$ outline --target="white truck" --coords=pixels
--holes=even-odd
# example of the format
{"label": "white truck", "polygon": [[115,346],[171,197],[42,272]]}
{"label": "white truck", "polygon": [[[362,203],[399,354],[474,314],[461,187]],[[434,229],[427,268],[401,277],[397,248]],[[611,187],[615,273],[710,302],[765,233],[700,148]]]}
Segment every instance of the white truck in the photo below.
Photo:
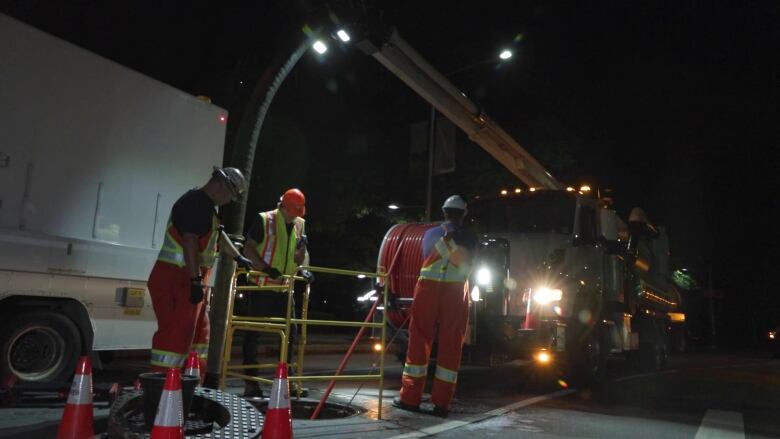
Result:
{"label": "white truck", "polygon": [[0,375],[12,374],[25,381],[53,381],[66,379],[74,370],[78,356],[97,351],[149,348],[156,323],[146,283],[163,239],[171,206],[182,193],[205,182],[213,165],[222,164],[227,111],[209,103],[0,14],[0,249]]}

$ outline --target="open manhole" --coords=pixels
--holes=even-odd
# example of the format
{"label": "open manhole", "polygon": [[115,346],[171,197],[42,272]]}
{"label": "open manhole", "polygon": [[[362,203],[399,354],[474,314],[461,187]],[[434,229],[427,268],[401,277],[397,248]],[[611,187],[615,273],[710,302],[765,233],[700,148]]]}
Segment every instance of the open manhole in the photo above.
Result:
{"label": "open manhole", "polygon": [[[358,408],[337,403],[327,402],[319,414],[317,420],[345,418],[360,414],[362,410]],[[294,399],[290,399],[292,419],[310,420],[313,413],[319,403],[319,400]],[[253,405],[265,416],[268,403],[268,399],[252,398],[247,398],[248,402]]]}

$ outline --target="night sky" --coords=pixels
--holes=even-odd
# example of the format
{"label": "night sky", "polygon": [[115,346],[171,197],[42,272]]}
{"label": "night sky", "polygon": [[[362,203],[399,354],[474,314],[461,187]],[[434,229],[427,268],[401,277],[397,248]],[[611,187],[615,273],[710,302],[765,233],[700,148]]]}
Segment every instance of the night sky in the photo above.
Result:
{"label": "night sky", "polygon": [[[195,3],[187,1],[18,1],[0,1],[0,11],[192,94],[210,96],[214,103],[230,110],[226,158],[251,89],[272,60],[281,55],[305,23],[315,29],[338,20],[358,33],[395,25],[406,40],[513,135],[564,183],[612,189],[618,210],[624,218],[632,206],[642,206],[654,222],[665,225],[671,236],[674,268],[688,267],[703,281],[724,292],[725,298],[717,303],[719,327],[725,341],[746,341],[765,326],[780,322],[780,293],[773,278],[778,239],[775,222],[778,157],[779,2],[514,1],[510,2],[372,1],[304,2],[284,1]],[[307,192],[312,253],[320,265],[371,268],[379,241],[391,219],[382,208],[391,201],[421,206],[425,199],[424,156],[410,151],[409,124],[427,119],[428,105],[376,62],[353,47],[330,42],[330,50],[322,58],[310,51],[302,58],[275,99],[261,136],[248,211],[268,210],[286,187],[299,186]],[[434,205],[455,190],[469,196],[496,194],[499,189],[523,186],[462,135],[458,136],[456,172],[436,177]],[[501,48],[513,48],[515,56],[507,63],[496,62]]]}

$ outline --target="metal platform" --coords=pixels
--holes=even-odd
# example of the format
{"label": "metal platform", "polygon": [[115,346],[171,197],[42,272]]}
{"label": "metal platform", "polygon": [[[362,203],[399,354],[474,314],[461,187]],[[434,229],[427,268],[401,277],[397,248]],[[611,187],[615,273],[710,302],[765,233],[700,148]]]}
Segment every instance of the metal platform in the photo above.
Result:
{"label": "metal platform", "polygon": [[[259,437],[263,426],[263,416],[257,409],[245,400],[230,393],[204,388],[196,388],[193,398],[192,406],[185,423],[185,433],[188,438],[205,439],[253,439]],[[150,435],[144,424],[142,391],[126,388],[118,397],[112,406],[109,416],[107,438],[112,439],[148,439]]]}

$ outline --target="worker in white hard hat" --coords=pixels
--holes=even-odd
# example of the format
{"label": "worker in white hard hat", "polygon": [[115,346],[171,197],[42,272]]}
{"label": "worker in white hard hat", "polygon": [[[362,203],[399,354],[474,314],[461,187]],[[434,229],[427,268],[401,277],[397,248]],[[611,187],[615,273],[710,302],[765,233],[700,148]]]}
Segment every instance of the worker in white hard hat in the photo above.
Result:
{"label": "worker in white hard hat", "polygon": [[[448,414],[457,379],[468,318],[469,299],[465,285],[471,271],[471,262],[476,251],[477,243],[476,235],[462,227],[467,211],[466,202],[458,195],[453,195],[444,202],[442,208],[445,220],[440,226],[427,230],[423,238],[423,263],[414,293],[409,330],[409,341],[400,394],[392,403],[397,407],[408,410],[420,410],[444,417]],[[431,408],[420,405],[426,379],[430,351],[438,325],[438,349],[436,370],[431,393]]]}
{"label": "worker in white hard hat", "polygon": [[173,205],[167,225],[165,239],[149,278],[148,284],[158,327],[152,339],[151,364],[152,370],[165,371],[170,368],[181,368],[191,351],[198,351],[201,363],[201,370],[205,370],[208,349],[209,329],[205,289],[211,269],[219,249],[232,258],[241,266],[249,269],[252,265],[250,260],[241,255],[221,228],[218,207],[239,199],[246,187],[245,179],[239,169],[214,167],[211,177],[205,185],[198,189],[190,190],[179,198]]}

